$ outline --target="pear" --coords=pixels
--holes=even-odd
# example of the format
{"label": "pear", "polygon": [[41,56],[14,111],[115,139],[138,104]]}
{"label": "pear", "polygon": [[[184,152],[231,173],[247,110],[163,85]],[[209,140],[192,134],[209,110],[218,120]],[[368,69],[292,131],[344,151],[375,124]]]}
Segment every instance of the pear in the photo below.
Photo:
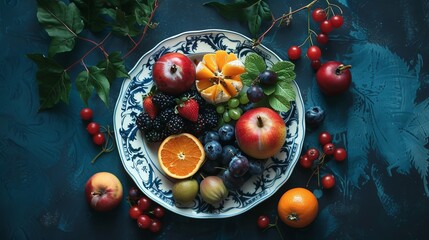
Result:
{"label": "pear", "polygon": [[181,205],[186,205],[192,202],[198,194],[199,186],[198,182],[194,179],[184,179],[186,180],[181,180],[177,182],[174,184],[172,189],[173,197],[176,202],[177,203]]}

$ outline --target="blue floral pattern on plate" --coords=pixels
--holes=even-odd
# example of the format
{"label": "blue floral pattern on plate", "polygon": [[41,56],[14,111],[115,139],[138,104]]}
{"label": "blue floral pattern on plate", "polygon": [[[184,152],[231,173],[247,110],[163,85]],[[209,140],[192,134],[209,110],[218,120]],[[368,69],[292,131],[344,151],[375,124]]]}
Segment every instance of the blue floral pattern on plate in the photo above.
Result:
{"label": "blue floral pattern on plate", "polygon": [[174,181],[164,174],[158,163],[157,156],[158,144],[147,143],[141,135],[135,124],[135,120],[139,113],[143,111],[142,104],[142,96],[150,90],[153,84],[151,76],[152,66],[159,57],[168,52],[179,52],[191,56],[214,51],[221,49],[230,52],[234,52],[243,62],[248,54],[256,52],[264,58],[268,66],[281,60],[277,55],[262,45],[254,48],[250,39],[238,33],[225,30],[211,29],[209,30],[185,32],[164,40],[143,56],[130,72],[130,78],[124,81],[114,111],[114,128],[119,154],[125,169],[145,195],[172,212],[185,216],[195,218],[222,218],[231,217],[245,212],[274,194],[287,180],[290,176],[294,167],[298,161],[305,135],[304,112],[303,101],[297,84],[294,81],[294,88],[296,92],[296,99],[291,105],[291,110],[281,114],[287,124],[287,137],[286,142],[280,152],[264,163],[265,169],[262,175],[251,178],[237,191],[231,191],[226,199],[216,206],[209,205],[198,196],[191,204],[184,206],[175,205],[171,189]]}

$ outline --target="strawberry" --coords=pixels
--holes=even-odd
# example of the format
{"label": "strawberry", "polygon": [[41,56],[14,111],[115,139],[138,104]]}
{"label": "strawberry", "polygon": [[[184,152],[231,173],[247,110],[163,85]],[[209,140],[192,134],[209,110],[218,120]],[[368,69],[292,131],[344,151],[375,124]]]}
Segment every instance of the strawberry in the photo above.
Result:
{"label": "strawberry", "polygon": [[152,95],[149,95],[145,97],[143,101],[143,106],[145,110],[148,114],[151,119],[155,119],[156,115],[158,114],[158,110],[154,103],[153,103],[152,99]]}
{"label": "strawberry", "polygon": [[177,107],[177,111],[179,115],[193,122],[196,122],[198,118],[199,110],[199,105],[197,101],[196,100],[192,98],[187,98],[189,99],[184,99]]}

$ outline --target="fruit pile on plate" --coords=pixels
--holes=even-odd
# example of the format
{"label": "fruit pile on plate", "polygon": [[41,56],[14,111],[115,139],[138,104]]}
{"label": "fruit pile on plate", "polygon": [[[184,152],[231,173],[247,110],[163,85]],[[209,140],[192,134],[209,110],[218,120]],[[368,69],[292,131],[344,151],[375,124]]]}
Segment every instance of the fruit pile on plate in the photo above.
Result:
{"label": "fruit pile on plate", "polygon": [[[154,86],[143,98],[143,111],[137,117],[136,124],[147,142],[159,142],[158,159],[160,167],[174,182],[172,191],[176,204],[185,205],[191,203],[199,193],[204,201],[212,205],[218,204],[227,196],[229,192],[241,187],[250,177],[262,174],[264,167],[264,161],[278,153],[286,141],[286,125],[279,113],[261,100],[276,91],[277,84],[281,85],[280,89],[284,89],[284,83],[274,70],[262,69],[260,63],[248,72],[248,67],[252,68],[252,64],[245,64],[233,53],[219,50],[213,53],[208,53],[196,61],[181,53],[168,53],[160,57],[154,64],[152,74]],[[242,78],[245,74],[247,80],[253,75],[250,86],[243,83]],[[255,74],[256,68],[261,74]]]}

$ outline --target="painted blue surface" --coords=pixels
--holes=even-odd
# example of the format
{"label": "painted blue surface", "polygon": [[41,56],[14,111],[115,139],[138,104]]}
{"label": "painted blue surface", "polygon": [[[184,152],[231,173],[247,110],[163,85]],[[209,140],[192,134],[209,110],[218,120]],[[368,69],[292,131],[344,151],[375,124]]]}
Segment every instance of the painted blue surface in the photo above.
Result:
{"label": "painted blue surface", "polygon": [[[352,64],[353,84],[347,95],[328,99],[319,92],[307,59],[296,61],[297,81],[301,89],[306,106],[321,105],[328,113],[324,123],[319,129],[307,131],[305,147],[315,146],[318,132],[325,129],[335,135],[335,142],[346,147],[349,154],[347,161],[341,164],[329,163],[329,169],[337,175],[337,186],[330,191],[319,191],[314,180],[309,187],[319,196],[320,212],[315,222],[305,229],[295,230],[280,224],[280,229],[286,239],[427,239],[429,204],[429,99],[429,46],[425,37],[429,31],[429,1],[386,0],[342,0],[337,2],[344,10],[345,24],[343,28],[332,33],[329,44],[321,48],[324,54],[323,60],[338,60]],[[164,225],[162,233],[157,236],[140,230],[128,216],[128,206],[125,199],[117,210],[107,214],[100,214],[90,210],[83,196],[84,184],[91,175],[99,171],[110,171],[118,176],[126,189],[134,184],[123,168],[116,151],[104,156],[93,165],[89,162],[98,151],[92,144],[78,115],[83,104],[74,88],[68,105],[61,105],[50,111],[39,113],[37,89],[35,78],[36,66],[25,57],[25,53],[46,53],[49,39],[37,22],[35,1],[7,0],[0,1],[0,98],[2,105],[0,109],[0,239],[123,239],[244,239],[278,239],[276,230],[260,231],[256,226],[256,218],[263,213],[275,218],[277,202],[283,192],[293,187],[304,187],[310,174],[297,167],[289,181],[274,195],[250,211],[236,217],[220,220],[189,219],[169,212],[162,221]],[[212,28],[223,28],[249,35],[246,26],[236,22],[225,21],[211,9],[201,6],[205,1],[161,1],[155,20],[160,23],[157,29],[151,30],[138,50],[125,61],[129,70],[139,57],[163,39],[184,31]],[[299,44],[304,40],[306,32],[305,14],[297,14],[289,29],[274,29],[262,43],[286,60],[286,50],[289,45]],[[120,89],[121,80],[113,83],[108,109],[96,98],[90,99],[90,105],[95,111],[95,120],[103,124],[112,125],[113,108]],[[288,2],[270,1],[274,14],[278,16],[289,7]],[[113,48],[119,46],[125,51],[129,43],[118,39],[113,39],[105,45]],[[292,2],[295,8],[305,3]],[[98,59],[96,54],[89,59]]]}

